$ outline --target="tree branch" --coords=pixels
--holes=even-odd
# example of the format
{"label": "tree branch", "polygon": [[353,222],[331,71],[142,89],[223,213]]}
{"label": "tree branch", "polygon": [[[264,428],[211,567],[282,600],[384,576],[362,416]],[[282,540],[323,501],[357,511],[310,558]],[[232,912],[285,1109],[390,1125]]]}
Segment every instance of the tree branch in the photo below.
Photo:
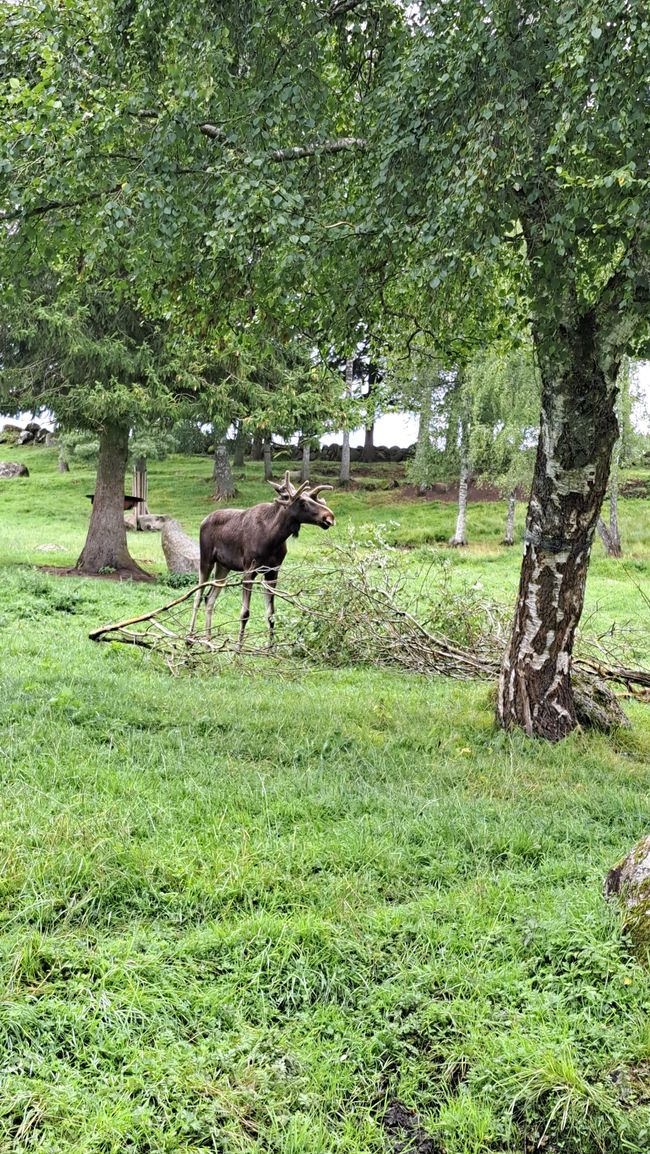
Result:
{"label": "tree branch", "polygon": [[362,5],[367,0],[333,0],[328,13],[328,17],[333,20],[345,15]]}
{"label": "tree branch", "polygon": [[[344,151],[363,150],[367,147],[367,142],[364,138],[352,137],[342,137],[342,138],[318,141],[305,145],[272,150],[262,156],[268,161],[279,162],[289,161],[324,154],[332,154]],[[210,139],[223,140],[225,136],[224,130],[218,126],[210,123],[199,124],[199,131]]]}
{"label": "tree branch", "polygon": [[277,162],[288,161],[323,154],[332,154],[345,151],[364,150],[367,146],[367,142],[364,138],[344,137],[337,140],[318,141],[306,146],[299,146],[274,150],[267,154],[267,159]]}
{"label": "tree branch", "polygon": [[98,200],[107,195],[112,195],[118,192],[122,187],[121,183],[111,187],[92,193],[81,199],[72,201],[64,201],[54,200],[26,209],[18,209],[13,212],[0,211],[0,220],[4,221],[23,220],[34,218],[55,210],[79,208],[93,201]]}

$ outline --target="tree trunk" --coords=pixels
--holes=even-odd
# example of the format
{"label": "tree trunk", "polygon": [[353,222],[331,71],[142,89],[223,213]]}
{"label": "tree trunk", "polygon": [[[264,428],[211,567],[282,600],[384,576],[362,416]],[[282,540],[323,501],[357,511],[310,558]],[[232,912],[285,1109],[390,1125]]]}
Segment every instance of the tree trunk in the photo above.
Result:
{"label": "tree trunk", "polygon": [[469,421],[463,413],[460,423],[460,467],[458,512],[455,533],[448,543],[453,547],[463,547],[467,546],[466,525],[467,495],[470,470],[469,465]]}
{"label": "tree trunk", "polygon": [[433,392],[430,378],[425,375],[425,379],[421,390],[419,423],[415,455],[413,463],[412,474],[418,486],[420,494],[424,494],[430,481],[429,474],[429,465],[431,446],[431,424],[433,404]]}
{"label": "tree trunk", "polygon": [[272,469],[272,443],[271,438],[265,438],[263,444],[264,479],[266,481],[271,480],[273,476]]}
{"label": "tree trunk", "polygon": [[503,544],[509,546],[514,546],[514,527],[516,503],[516,490],[512,490],[509,495],[508,500],[508,507],[505,534]]}
{"label": "tree trunk", "polygon": [[[351,479],[350,464],[350,434],[349,429],[343,429],[343,436],[341,452],[341,465],[339,475],[339,485],[348,485]],[[349,357],[346,362],[345,377],[345,388],[347,397],[352,396],[354,373],[354,359]]]}
{"label": "tree trunk", "polygon": [[365,426],[365,433],[363,450],[362,455],[363,461],[367,463],[373,463],[375,459],[374,434],[374,421]]}
{"label": "tree trunk", "polygon": [[88,574],[96,574],[106,570],[125,571],[134,576],[152,579],[130,556],[127,545],[126,528],[124,520],[124,489],[128,447],[129,430],[127,425],[108,424],[100,431],[100,445],[94,497],[86,541],[76,566],[79,571]]}
{"label": "tree trunk", "polygon": [[522,727],[528,734],[559,741],[575,728],[577,719],[570,678],[575,631],[581,616],[590,551],[606,487],[613,444],[617,436],[614,364],[599,361],[595,316],[589,312],[566,327],[564,336],[558,334],[549,356],[545,355],[545,343],[535,334],[542,379],[542,407],[540,436],[526,525],[525,549],[513,630],[500,675],[497,716],[504,728]]}
{"label": "tree trunk", "polygon": [[310,442],[304,441],[302,448],[302,456],[301,481],[308,481],[310,472]]}
{"label": "tree trunk", "polygon": [[247,437],[245,427],[243,421],[239,419],[237,426],[234,447],[234,453],[233,464],[235,468],[243,468],[245,464],[245,453],[247,442]]}
{"label": "tree trunk", "polygon": [[252,442],[251,453],[251,459],[254,461],[261,461],[263,458],[263,451],[264,439],[261,433],[259,431],[254,433]]}
{"label": "tree trunk", "polygon": [[598,521],[597,528],[606,550],[608,556],[618,558],[622,557],[622,550],[618,517],[618,480],[621,445],[621,438],[619,437],[614,448],[610,478],[610,500],[609,527],[601,517]]}
{"label": "tree trunk", "polygon": [[213,471],[214,489],[213,496],[216,501],[228,500],[234,497],[236,492],[226,444],[224,437],[216,440],[214,452],[214,466]]}

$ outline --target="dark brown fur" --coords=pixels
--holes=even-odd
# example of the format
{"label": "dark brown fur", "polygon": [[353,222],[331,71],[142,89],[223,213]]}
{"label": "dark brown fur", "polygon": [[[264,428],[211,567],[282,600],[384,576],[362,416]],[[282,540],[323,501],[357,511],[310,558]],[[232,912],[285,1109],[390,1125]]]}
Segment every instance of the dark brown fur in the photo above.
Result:
{"label": "dark brown fur", "polygon": [[[238,645],[239,651],[248,619],[252,585],[257,573],[262,573],[271,643],[273,639],[274,613],[274,594],[279,569],[287,554],[287,541],[290,536],[297,536],[302,524],[312,524],[327,529],[335,523],[334,515],[325,502],[317,499],[318,492],[330,486],[320,486],[310,492],[304,484],[297,490],[293,488],[287,472],[283,484],[274,486],[279,494],[275,501],[262,503],[245,510],[235,509],[216,510],[205,518],[200,529],[200,583],[207,583],[214,569],[216,583],[209,591],[206,598],[206,635],[210,638],[213,607],[228,571],[244,573],[243,598]],[[193,634],[203,591],[199,590],[196,595],[190,633]]]}

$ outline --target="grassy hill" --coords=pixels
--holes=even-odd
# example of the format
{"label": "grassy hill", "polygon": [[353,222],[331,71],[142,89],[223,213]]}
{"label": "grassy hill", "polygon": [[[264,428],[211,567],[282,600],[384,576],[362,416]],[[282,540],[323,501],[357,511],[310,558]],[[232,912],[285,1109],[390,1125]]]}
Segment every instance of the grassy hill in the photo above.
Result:
{"label": "grassy hill", "polygon": [[[630,704],[631,729],[611,738],[578,732],[557,748],[495,730],[491,688],[369,669],[290,671],[235,661],[215,674],[176,677],[135,650],[88,642],[91,627],[152,608],[171,595],[168,587],[51,577],[34,566],[73,564],[83,542],[93,478],[88,470],[60,476],[51,450],[26,448],[1,454],[28,463],[30,479],[0,483],[0,765],[4,788],[0,924],[1,1016],[0,1149],[84,1154],[216,1151],[316,1154],[419,1150],[447,1154],[645,1152],[650,1146],[650,975],[628,947],[617,913],[601,898],[604,872],[649,828],[650,710]],[[339,533],[374,522],[412,563],[444,554],[458,579],[465,576],[502,601],[513,600],[520,552],[499,546],[506,506],[498,503],[470,508],[468,551],[444,550],[456,516],[453,504],[404,500],[397,488],[334,493]],[[594,626],[649,620],[650,501],[623,500],[624,563],[607,560],[596,544],[586,611]],[[174,514],[192,532],[211,507],[208,459],[176,457],[151,466],[150,508]],[[306,530],[292,544],[282,580],[289,587],[292,568],[320,555],[325,536]],[[163,573],[158,535],[132,534],[131,552],[150,569]],[[237,500],[249,505],[269,492],[249,465]],[[396,467],[382,466],[373,481],[388,485]],[[64,552],[43,554],[43,544],[60,544]]]}

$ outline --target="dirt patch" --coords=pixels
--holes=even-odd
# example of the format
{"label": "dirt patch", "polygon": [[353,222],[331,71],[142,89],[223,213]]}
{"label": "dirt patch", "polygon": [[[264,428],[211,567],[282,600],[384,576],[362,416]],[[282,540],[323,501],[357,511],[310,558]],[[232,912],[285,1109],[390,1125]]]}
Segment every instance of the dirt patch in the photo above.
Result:
{"label": "dirt patch", "polygon": [[442,1154],[443,1149],[437,1140],[426,1134],[420,1124],[418,1115],[397,1098],[393,1098],[388,1101],[385,1112],[381,1118],[381,1123],[389,1141],[392,1154],[438,1154]]}
{"label": "dirt patch", "polygon": [[[409,500],[418,499],[426,501],[437,501],[449,503],[458,503],[459,486],[457,482],[453,483],[436,482],[422,493],[416,485],[406,485],[401,487],[400,496]],[[482,487],[472,485],[468,486],[468,502],[490,502],[503,501],[505,498],[499,490],[491,486]],[[521,491],[517,491],[517,500],[526,500],[526,495]]]}
{"label": "dirt patch", "polygon": [[73,567],[41,566],[36,566],[39,571],[56,576],[115,581],[134,581],[150,583],[156,582],[158,578],[155,575],[135,572],[129,569],[120,569],[105,573],[89,574],[80,571]]}

